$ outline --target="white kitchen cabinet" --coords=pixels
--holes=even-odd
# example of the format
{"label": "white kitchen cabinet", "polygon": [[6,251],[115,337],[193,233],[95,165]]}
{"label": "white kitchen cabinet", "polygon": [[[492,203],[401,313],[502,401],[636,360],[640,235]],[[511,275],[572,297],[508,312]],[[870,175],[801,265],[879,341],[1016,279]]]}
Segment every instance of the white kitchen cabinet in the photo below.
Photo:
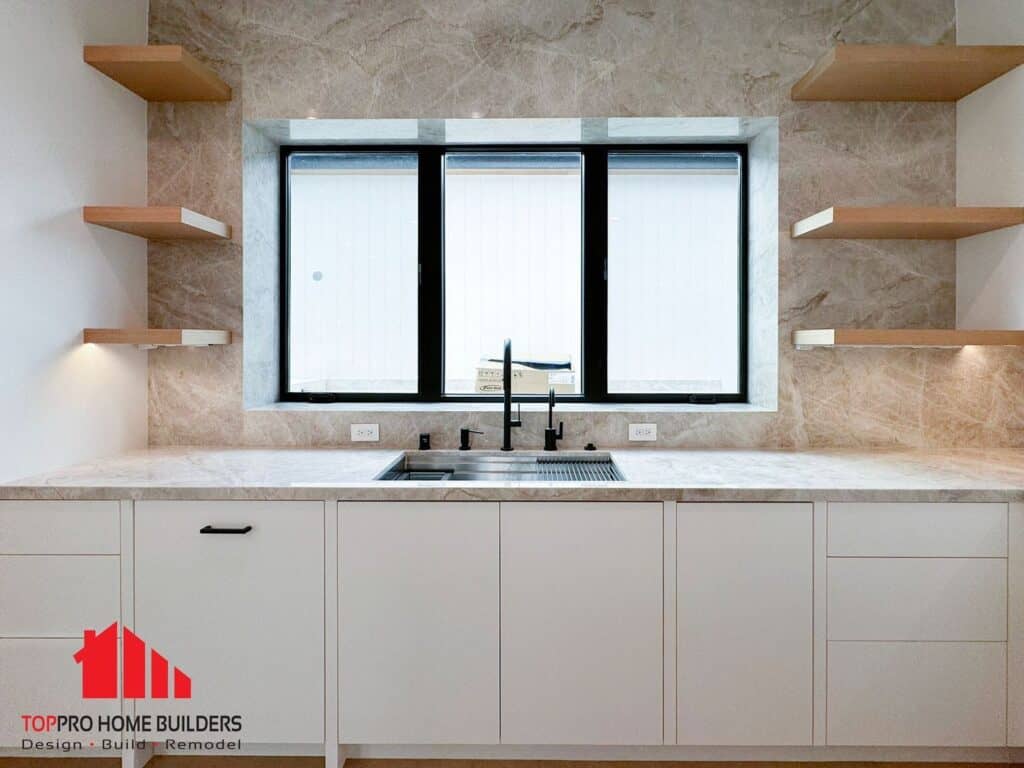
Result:
{"label": "white kitchen cabinet", "polygon": [[1007,699],[1008,735],[1008,745],[1014,747],[1024,746],[1024,504],[1016,503],[1009,506],[1008,593],[1008,695]]}
{"label": "white kitchen cabinet", "polygon": [[499,740],[499,536],[498,503],[450,502],[340,503],[338,533],[339,569],[339,730],[342,743],[435,743],[496,744]]}
{"label": "white kitchen cabinet", "polygon": [[120,558],[116,556],[23,556],[0,556],[0,637],[60,637],[81,638],[85,629],[100,631],[111,623],[120,620]]}
{"label": "white kitchen cabinet", "polygon": [[3,500],[0,504],[0,555],[43,554],[66,555],[103,554],[117,555],[120,551],[119,502],[115,501]]}
{"label": "white kitchen cabinet", "polygon": [[[192,699],[138,700],[138,714],[236,714],[242,717],[243,731],[226,735],[252,743],[323,743],[324,737],[324,506],[323,502],[193,501],[143,501],[135,504],[135,634],[191,678]],[[205,527],[251,531],[234,534],[204,534],[199,531]]]}
{"label": "white kitchen cabinet", "polygon": [[677,743],[695,745],[810,745],[812,738],[812,650],[813,530],[812,504],[704,503],[677,505]]}
{"label": "white kitchen cabinet", "polygon": [[1013,600],[1008,577],[1008,509],[1006,504],[978,503],[830,503],[828,553],[827,744],[842,746],[1001,746],[1007,743],[1007,599]]}
{"label": "white kitchen cabinet", "polygon": [[828,504],[828,556],[854,557],[1005,557],[1007,552],[1007,505],[1000,503],[979,503],[957,502],[937,503],[833,502]]}
{"label": "white kitchen cabinet", "polygon": [[1003,746],[1006,742],[1006,643],[988,642],[828,642],[828,741],[829,745],[886,746]]}
{"label": "white kitchen cabinet", "polygon": [[120,514],[118,501],[5,501],[0,501],[0,747],[20,747],[22,739],[53,740],[54,734],[23,732],[22,714],[115,715],[121,712],[121,699],[86,699],[82,697],[82,669],[73,656],[83,645],[84,629],[102,630],[121,618],[120,543]]}
{"label": "white kitchen cabinet", "polygon": [[[72,656],[82,647],[82,639],[0,639],[0,747],[19,747],[23,738],[38,740],[54,740],[54,734],[24,732],[21,718],[23,714],[116,715],[121,713],[121,699],[83,699],[81,693],[81,669]],[[75,734],[64,733],[60,738],[75,739]]]}
{"label": "white kitchen cabinet", "polygon": [[833,640],[949,641],[1005,641],[1007,630],[1007,567],[1005,559],[989,558],[830,558],[828,562],[828,639]]}
{"label": "white kitchen cabinet", "polygon": [[513,744],[662,744],[663,647],[662,632],[663,600],[662,505],[658,503],[515,502],[501,504],[501,741]]}

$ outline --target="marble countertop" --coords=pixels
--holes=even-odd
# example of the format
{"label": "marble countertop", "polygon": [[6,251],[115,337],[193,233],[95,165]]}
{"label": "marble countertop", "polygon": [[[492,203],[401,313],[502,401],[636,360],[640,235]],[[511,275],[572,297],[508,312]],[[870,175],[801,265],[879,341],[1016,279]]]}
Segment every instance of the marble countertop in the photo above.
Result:
{"label": "marble countertop", "polygon": [[376,482],[372,479],[400,458],[402,450],[217,448],[178,447],[131,452],[0,485],[0,499],[206,499],[495,500],[531,499],[725,501],[878,500],[911,501],[1024,501],[1024,451],[934,452],[868,450],[846,451],[698,450],[613,450],[609,452],[627,480],[621,483]]}

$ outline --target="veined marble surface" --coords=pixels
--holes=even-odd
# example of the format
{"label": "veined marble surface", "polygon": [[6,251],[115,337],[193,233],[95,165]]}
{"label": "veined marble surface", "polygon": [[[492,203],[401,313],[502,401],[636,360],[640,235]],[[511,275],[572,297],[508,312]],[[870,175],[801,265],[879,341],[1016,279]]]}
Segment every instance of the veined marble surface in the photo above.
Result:
{"label": "veined marble surface", "polygon": [[[794,351],[788,338],[795,327],[951,327],[956,319],[954,243],[938,241],[790,240],[789,224],[828,205],[953,204],[955,197],[955,104],[793,102],[788,89],[834,43],[955,43],[955,0],[578,0],[499,2],[476,0],[284,3],[272,0],[151,0],[149,42],[182,44],[233,86],[236,96],[230,103],[152,103],[149,108],[149,203],[189,206],[234,225],[233,241],[150,242],[149,247],[149,320],[153,326],[225,328],[244,340],[229,347],[159,349],[149,353],[149,431],[151,445],[314,447],[345,445],[351,423],[379,423],[385,447],[414,446],[418,432],[432,431],[439,447],[456,447],[457,425],[489,430],[478,445],[496,448],[500,413],[357,412],[316,408],[246,410],[274,392],[273,380],[243,382],[243,358],[273,378],[277,361],[253,350],[274,348],[277,329],[270,316],[253,311],[253,296],[276,296],[276,275],[253,270],[253,253],[276,252],[276,215],[242,187],[244,121],[265,119],[619,117],[779,117],[779,216],[764,215],[751,226],[778,232],[778,328],[752,328],[759,347],[778,345],[778,412],[617,412],[565,413],[567,447],[624,446],[629,421],[659,421],[659,444],[675,449],[768,448],[805,449],[894,447],[928,450],[1024,446],[1024,349],[1005,348]],[[544,416],[528,412],[521,435],[525,444],[542,445]]]}
{"label": "veined marble surface", "polygon": [[0,485],[0,499],[203,499],[512,500],[516,499],[776,501],[825,500],[906,501],[1024,501],[1024,451],[984,451],[957,453],[902,451],[612,450],[611,454],[627,481],[618,483],[376,482],[372,479],[400,457],[398,450],[211,448],[166,448],[138,451]]}

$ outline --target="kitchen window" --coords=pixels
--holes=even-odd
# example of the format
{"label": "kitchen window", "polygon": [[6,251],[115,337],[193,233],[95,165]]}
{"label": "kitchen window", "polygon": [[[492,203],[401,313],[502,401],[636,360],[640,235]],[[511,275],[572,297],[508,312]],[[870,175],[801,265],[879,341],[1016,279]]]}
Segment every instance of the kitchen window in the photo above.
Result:
{"label": "kitchen window", "polygon": [[282,147],[282,399],[293,401],[475,401],[500,399],[502,342],[512,339],[514,395],[523,400],[544,399],[550,386],[562,400],[605,403],[746,402],[746,154],[744,145],[471,146]]}

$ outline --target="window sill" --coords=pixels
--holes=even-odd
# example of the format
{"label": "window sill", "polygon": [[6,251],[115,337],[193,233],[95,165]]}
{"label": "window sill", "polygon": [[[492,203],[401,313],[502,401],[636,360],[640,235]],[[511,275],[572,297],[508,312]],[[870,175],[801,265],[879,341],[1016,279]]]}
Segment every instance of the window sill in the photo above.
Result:
{"label": "window sill", "polygon": [[[325,403],[278,402],[247,409],[251,411],[294,412],[301,413],[335,412],[344,413],[474,413],[501,412],[504,406],[499,402],[472,403],[468,402],[437,403],[403,402],[357,403],[351,402]],[[582,403],[560,402],[555,406],[558,413],[641,413],[648,414],[671,413],[764,413],[775,412],[777,408],[747,403],[692,404],[674,403]],[[523,412],[546,412],[548,407],[546,402],[515,403],[516,408],[521,407]]]}

